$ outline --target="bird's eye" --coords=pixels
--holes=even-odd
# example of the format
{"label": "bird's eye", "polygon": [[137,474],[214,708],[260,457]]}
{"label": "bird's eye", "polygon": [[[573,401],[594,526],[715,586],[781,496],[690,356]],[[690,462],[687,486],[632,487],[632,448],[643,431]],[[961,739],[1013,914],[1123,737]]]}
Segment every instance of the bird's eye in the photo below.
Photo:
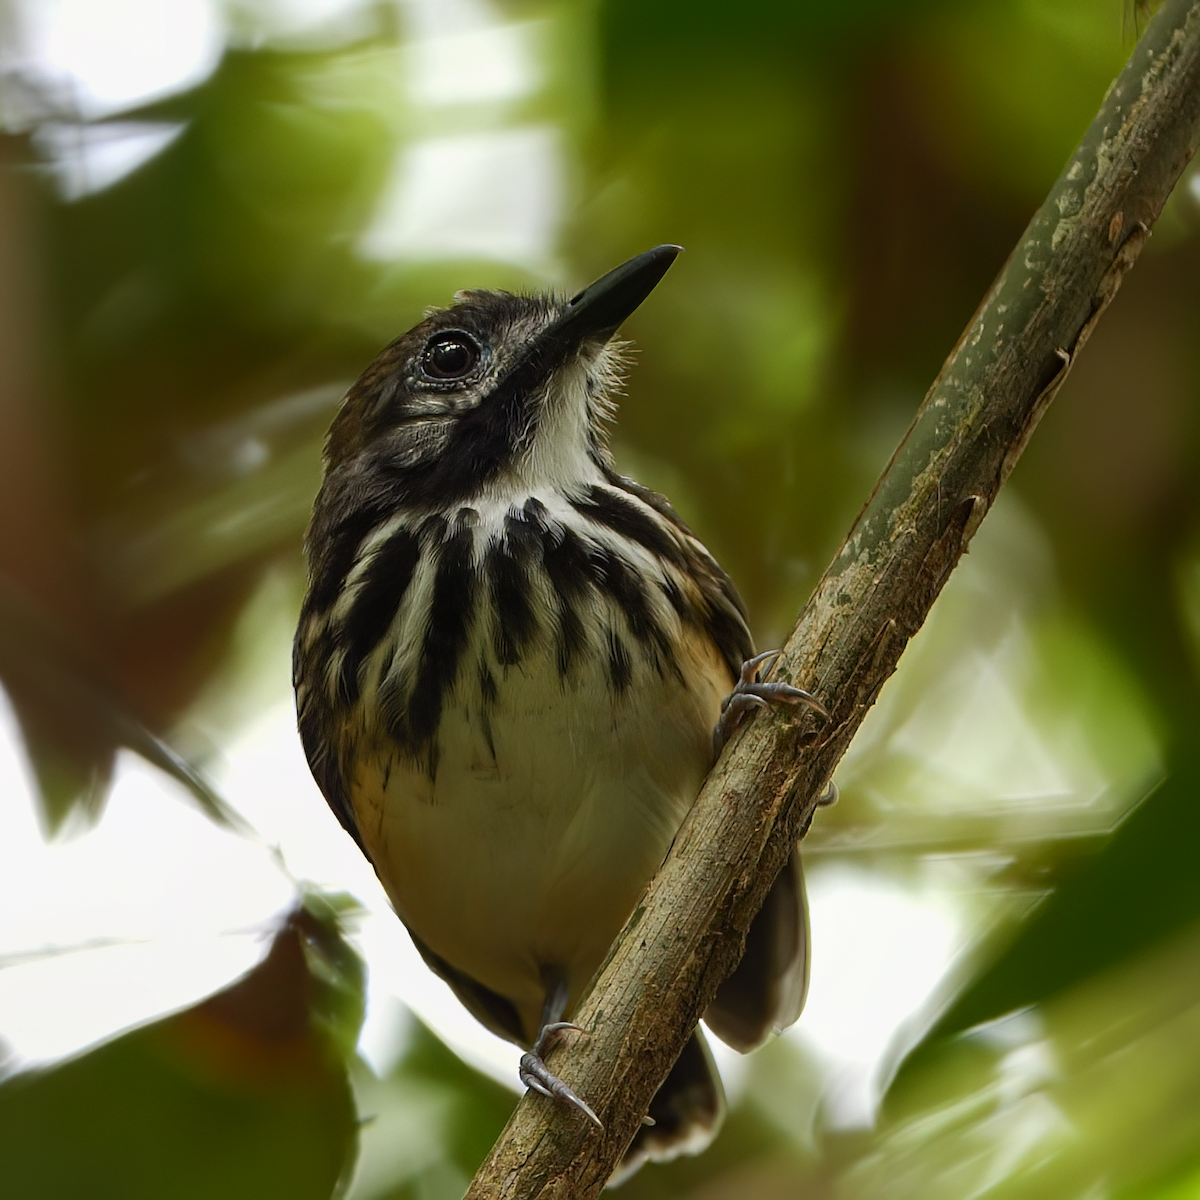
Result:
{"label": "bird's eye", "polygon": [[462,379],[477,365],[482,353],[477,342],[463,331],[445,331],[434,336],[425,348],[420,361],[421,368],[428,377],[440,381]]}

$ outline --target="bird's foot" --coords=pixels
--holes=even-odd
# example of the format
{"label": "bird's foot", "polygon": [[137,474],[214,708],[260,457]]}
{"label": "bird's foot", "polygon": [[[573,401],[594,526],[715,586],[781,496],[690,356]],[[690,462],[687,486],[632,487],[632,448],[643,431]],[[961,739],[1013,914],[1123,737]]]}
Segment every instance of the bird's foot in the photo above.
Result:
{"label": "bird's foot", "polygon": [[590,1106],[565,1083],[550,1071],[544,1061],[543,1056],[564,1031],[586,1032],[579,1026],[568,1021],[554,1021],[543,1026],[533,1048],[521,1056],[519,1068],[520,1079],[526,1086],[559,1103],[579,1110],[598,1128],[603,1129],[603,1124]]}
{"label": "bird's foot", "polygon": [[782,682],[758,682],[758,670],[761,665],[778,657],[781,650],[763,652],[743,663],[737,684],[724,701],[720,715],[713,731],[714,750],[717,755],[751,710],[777,705],[789,705],[804,704],[828,719],[830,714],[821,702],[809,692]]}

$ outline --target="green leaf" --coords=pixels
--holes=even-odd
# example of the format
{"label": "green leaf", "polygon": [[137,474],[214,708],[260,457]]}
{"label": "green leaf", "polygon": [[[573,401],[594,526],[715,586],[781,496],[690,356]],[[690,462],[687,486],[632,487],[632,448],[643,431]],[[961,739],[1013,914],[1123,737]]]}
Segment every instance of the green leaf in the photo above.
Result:
{"label": "green leaf", "polygon": [[266,959],[245,977],[192,1009],[126,1034],[72,1061],[16,1075],[0,1085],[0,1194],[28,1200],[59,1200],[75,1196],[107,1200],[321,1200],[332,1195],[352,1164],[357,1142],[357,1118],[341,1052],[345,1031],[331,1037],[331,974],[346,984],[353,976],[348,949],[330,924],[300,909],[275,938]]}

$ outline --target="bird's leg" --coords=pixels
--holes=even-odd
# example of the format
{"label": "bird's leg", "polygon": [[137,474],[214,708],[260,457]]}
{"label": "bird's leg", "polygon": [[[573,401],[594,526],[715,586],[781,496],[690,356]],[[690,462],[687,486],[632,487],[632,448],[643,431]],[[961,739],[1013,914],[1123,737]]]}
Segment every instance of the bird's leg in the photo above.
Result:
{"label": "bird's leg", "polygon": [[566,1084],[547,1068],[543,1057],[561,1034],[567,1030],[584,1032],[579,1025],[560,1019],[566,1007],[569,993],[569,988],[565,979],[560,978],[547,991],[539,1034],[531,1050],[522,1055],[519,1066],[520,1080],[528,1087],[562,1104],[578,1109],[598,1128],[603,1128],[602,1123],[591,1107]]}
{"label": "bird's leg", "polygon": [[718,755],[725,744],[740,725],[747,714],[757,708],[765,708],[775,705],[787,705],[804,704],[828,719],[828,710],[811,693],[783,682],[758,682],[758,670],[761,665],[778,657],[781,651],[775,650],[762,653],[744,662],[734,689],[726,698],[713,732],[714,753]]}

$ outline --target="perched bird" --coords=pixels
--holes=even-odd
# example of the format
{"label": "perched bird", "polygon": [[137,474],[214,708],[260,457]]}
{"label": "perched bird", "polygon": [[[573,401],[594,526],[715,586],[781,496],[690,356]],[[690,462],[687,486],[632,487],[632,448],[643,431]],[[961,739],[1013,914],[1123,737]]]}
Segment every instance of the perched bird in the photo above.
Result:
{"label": "perched bird", "polygon": [[[808,693],[781,683],[759,683],[744,606],[725,573],[662,496],[615,472],[606,443],[624,363],[613,334],[666,273],[680,247],[660,246],[625,263],[571,299],[469,290],[386,347],[347,393],[328,435],[322,484],[306,539],[310,578],[295,641],[294,674],[300,733],[314,776],[336,816],[366,854],[425,961],[488,1029],[527,1048],[520,1067],[525,1083],[599,1120],[541,1061],[665,854],[722,742],[748,709],[773,702],[818,704]],[[800,859],[794,853],[748,936],[746,955],[706,1014],[716,1035],[743,1052],[798,1017],[806,991],[808,942]],[[724,1093],[699,1030],[657,1095],[621,1169],[699,1149],[710,1141],[724,1113]]]}

